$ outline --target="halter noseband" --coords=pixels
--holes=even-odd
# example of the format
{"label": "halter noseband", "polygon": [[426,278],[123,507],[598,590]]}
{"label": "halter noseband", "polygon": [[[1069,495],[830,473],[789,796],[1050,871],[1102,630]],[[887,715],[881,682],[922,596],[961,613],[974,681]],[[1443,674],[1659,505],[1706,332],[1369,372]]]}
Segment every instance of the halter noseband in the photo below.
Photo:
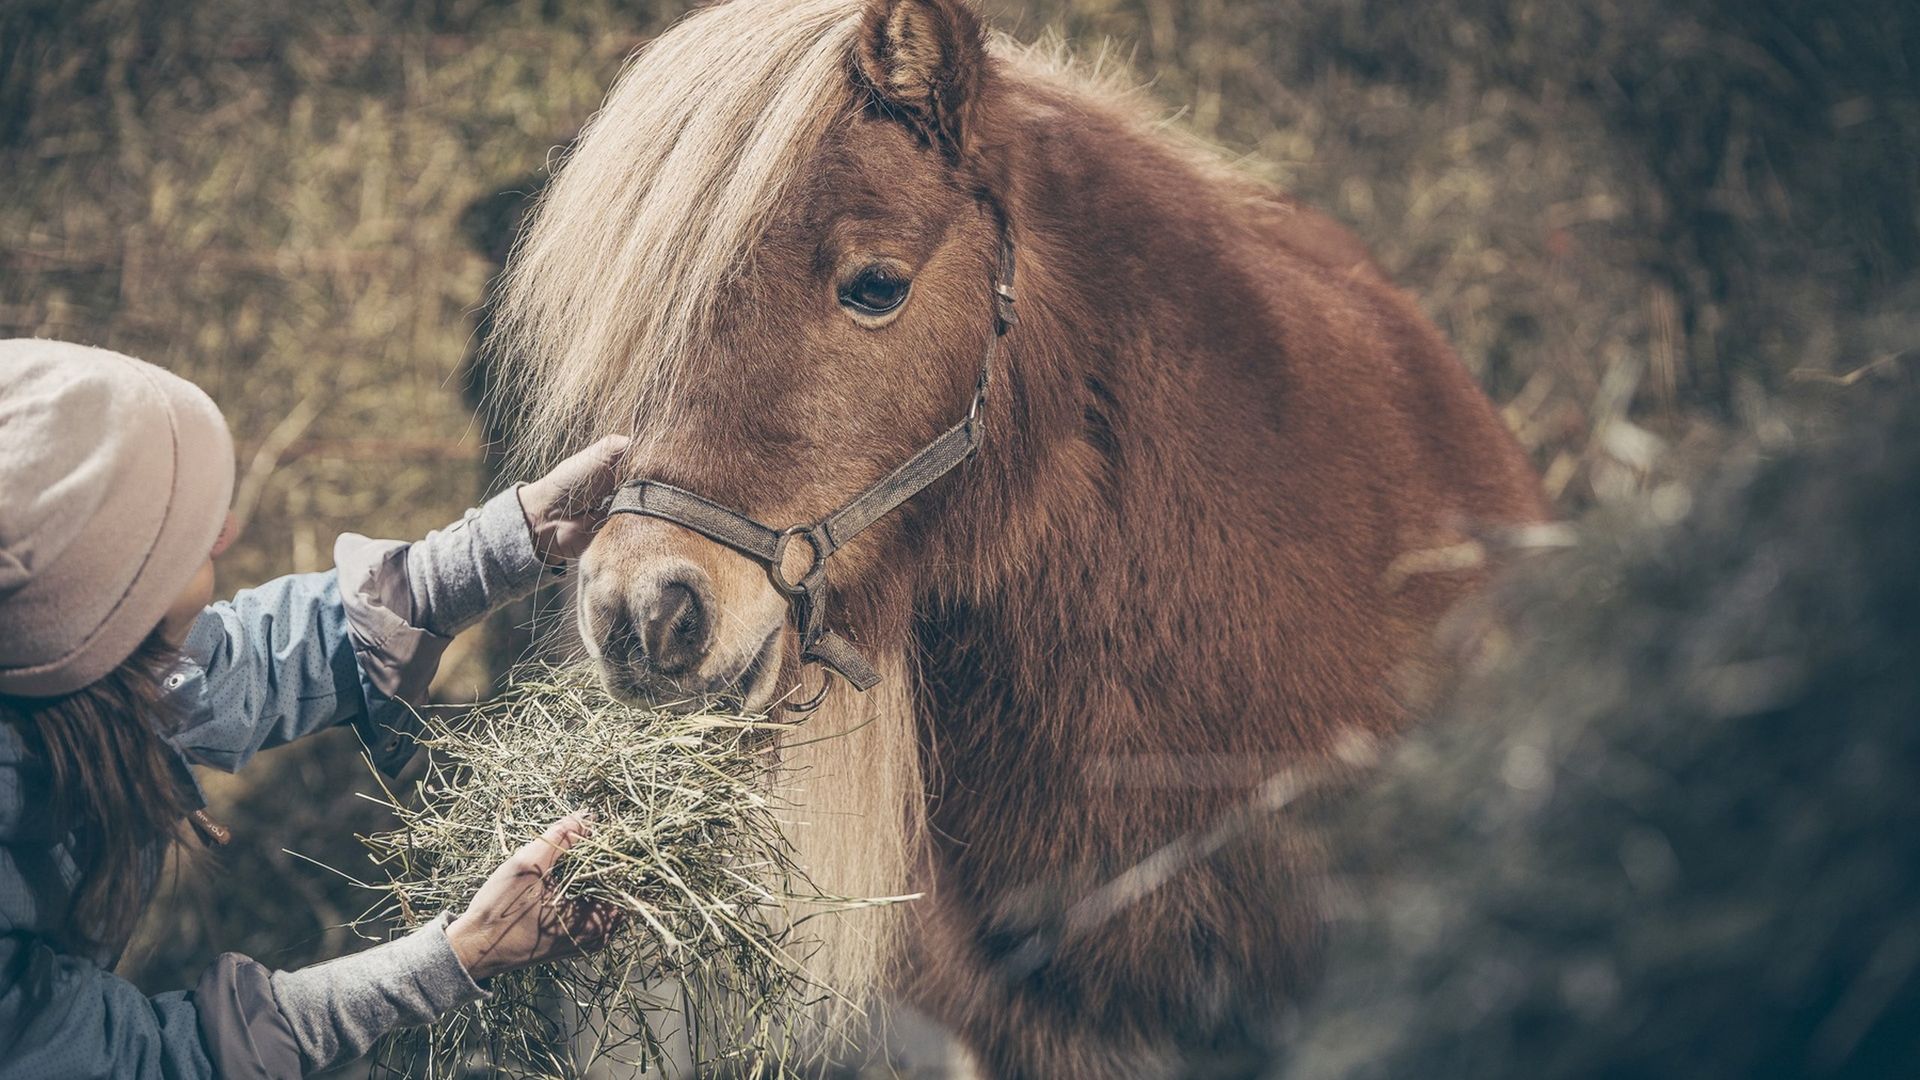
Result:
{"label": "halter noseband", "polygon": [[[658,518],[686,527],[763,565],[773,585],[786,597],[799,636],[801,664],[822,664],[862,692],[876,685],[881,677],[851,643],[824,624],[827,561],[851,539],[971,457],[984,438],[983,407],[991,381],[1000,338],[1016,323],[1013,284],[1016,258],[1003,220],[997,270],[992,285],[994,327],[987,341],[972,401],[964,419],[937,437],[885,477],[822,519],[779,530],[682,488],[644,478],[622,485],[609,505],[608,514],[627,513]],[[786,558],[794,540],[803,538],[812,548],[812,560],[798,577],[787,577]],[[810,701],[782,706],[794,712],[810,712],[821,704],[832,684],[829,678]]]}

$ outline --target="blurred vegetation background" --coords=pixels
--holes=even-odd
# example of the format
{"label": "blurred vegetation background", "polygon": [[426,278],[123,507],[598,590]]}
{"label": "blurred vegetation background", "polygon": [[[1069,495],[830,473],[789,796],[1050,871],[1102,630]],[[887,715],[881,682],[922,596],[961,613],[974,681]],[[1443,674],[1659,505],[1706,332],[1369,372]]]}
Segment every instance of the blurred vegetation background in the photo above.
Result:
{"label": "blurred vegetation background", "polygon": [[[1023,6],[988,3],[996,24],[1024,41],[1050,37],[1132,68],[1181,122],[1356,229],[1451,338],[1499,405],[1566,513],[1684,481],[1785,396],[1820,397],[1843,422],[1848,402],[1892,381],[1912,382],[1920,318],[1920,6],[1904,0],[1811,4],[1782,0],[1272,0],[1048,0]],[[685,4],[587,0],[0,0],[0,334],[56,336],[110,347],[165,364],[204,385],[226,411],[240,445],[242,541],[219,567],[225,591],[283,573],[325,569],[340,531],[409,538],[444,523],[497,486],[467,366],[489,279],[549,155],[584,123],[630,51],[685,10]],[[123,970],[153,990],[186,984],[215,953],[233,948],[290,967],[352,947],[346,925],[371,897],[287,850],[359,874],[367,864],[352,834],[382,825],[350,734],[267,754],[240,778],[209,778],[215,816],[235,827],[237,842],[180,873]],[[435,694],[452,702],[485,694],[521,638],[512,620],[471,635],[449,659]]]}

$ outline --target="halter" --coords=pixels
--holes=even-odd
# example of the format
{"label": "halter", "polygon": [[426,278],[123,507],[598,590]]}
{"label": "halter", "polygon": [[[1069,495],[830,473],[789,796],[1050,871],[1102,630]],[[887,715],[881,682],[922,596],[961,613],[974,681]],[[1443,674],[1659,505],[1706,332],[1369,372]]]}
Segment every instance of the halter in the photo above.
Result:
{"label": "halter", "polygon": [[[846,639],[825,625],[824,614],[828,560],[854,537],[973,456],[985,437],[982,410],[991,381],[1000,338],[1016,323],[1013,286],[1015,266],[1014,249],[1002,219],[997,270],[991,286],[994,314],[993,332],[987,340],[972,400],[965,416],[882,479],[818,521],[776,530],[753,518],[676,486],[642,478],[621,486],[609,506],[608,514],[628,513],[662,519],[686,527],[763,565],[774,587],[784,595],[800,639],[800,663],[823,665],[863,692],[882,681],[872,666]],[[794,540],[804,540],[813,552],[804,572],[788,576],[786,560]],[[833,682],[829,677],[811,700],[782,706],[792,712],[811,712],[822,703]]]}

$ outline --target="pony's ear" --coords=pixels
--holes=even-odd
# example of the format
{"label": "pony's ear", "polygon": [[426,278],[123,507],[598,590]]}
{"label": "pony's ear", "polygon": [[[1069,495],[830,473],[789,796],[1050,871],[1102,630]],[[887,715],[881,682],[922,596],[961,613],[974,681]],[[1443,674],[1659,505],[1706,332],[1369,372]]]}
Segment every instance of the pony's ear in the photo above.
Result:
{"label": "pony's ear", "polygon": [[976,106],[987,62],[985,31],[966,0],[868,0],[855,55],[856,70],[882,106],[920,131],[928,140],[954,157],[964,156],[971,133],[970,117]]}

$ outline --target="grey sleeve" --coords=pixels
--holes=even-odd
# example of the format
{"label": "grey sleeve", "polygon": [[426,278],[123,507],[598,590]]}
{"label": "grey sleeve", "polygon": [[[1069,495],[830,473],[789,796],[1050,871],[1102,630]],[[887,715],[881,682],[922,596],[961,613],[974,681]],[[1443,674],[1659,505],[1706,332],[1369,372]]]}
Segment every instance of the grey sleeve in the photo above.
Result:
{"label": "grey sleeve", "polygon": [[299,1077],[365,1055],[380,1037],[392,1030],[430,1023],[459,1006],[486,996],[461,965],[446,938],[446,915],[411,934],[352,955],[291,972],[270,972],[255,962],[231,953],[220,958],[195,991],[203,1040],[224,1077]]}
{"label": "grey sleeve", "polygon": [[369,685],[369,701],[421,704],[451,636],[496,608],[533,590],[543,572],[515,490],[510,488],[456,522],[411,544],[345,533],[334,545],[341,605],[357,659]]}
{"label": "grey sleeve", "polygon": [[241,954],[229,953],[220,955],[200,979],[193,992],[201,1038],[216,1074],[228,1080],[279,1080],[304,1076],[304,1067],[292,1027],[274,1002],[268,970]]}
{"label": "grey sleeve", "polygon": [[534,590],[544,566],[537,556],[516,488],[504,491],[457,522],[410,545],[406,555],[406,570],[412,605],[412,623],[447,638],[478,621],[493,610]]}

